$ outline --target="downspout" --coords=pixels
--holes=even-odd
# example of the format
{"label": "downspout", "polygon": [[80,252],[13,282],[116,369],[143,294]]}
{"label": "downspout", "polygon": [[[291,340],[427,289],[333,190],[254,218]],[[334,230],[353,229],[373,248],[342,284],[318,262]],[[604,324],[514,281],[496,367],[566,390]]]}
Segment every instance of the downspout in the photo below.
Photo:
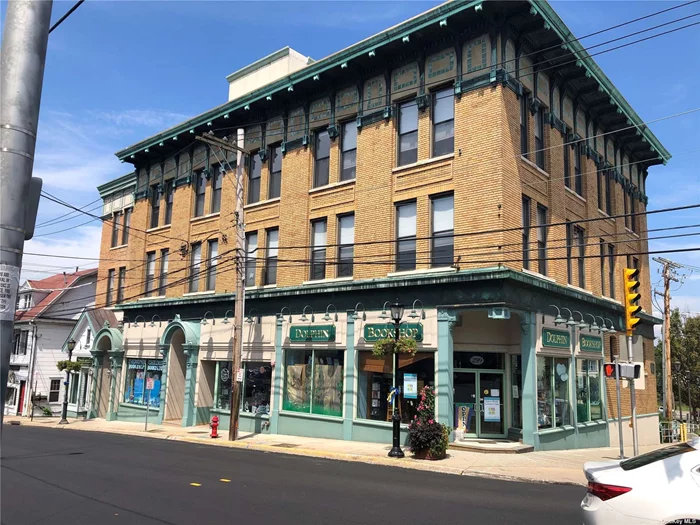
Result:
{"label": "downspout", "polygon": [[[34,389],[35,382],[34,379],[34,374],[36,359],[36,354],[38,350],[37,326],[34,320],[29,322],[32,327],[32,352],[29,370],[28,371],[28,387],[29,395],[25,397],[24,404],[27,410],[23,407],[22,408],[25,417],[29,416],[33,416],[34,408],[33,398],[35,394]],[[31,415],[28,409],[31,405]]]}

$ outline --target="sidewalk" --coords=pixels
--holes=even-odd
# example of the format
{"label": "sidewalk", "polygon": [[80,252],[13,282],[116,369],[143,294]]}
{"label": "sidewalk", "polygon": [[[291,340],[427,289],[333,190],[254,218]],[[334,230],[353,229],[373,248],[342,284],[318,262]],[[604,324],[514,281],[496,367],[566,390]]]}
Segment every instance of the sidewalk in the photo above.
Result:
{"label": "sidewalk", "polygon": [[[36,418],[31,423],[28,418],[6,416],[6,424],[18,421],[24,426],[103,432],[161,439],[168,439],[209,445],[315,457],[423,470],[459,475],[479,476],[530,482],[587,485],[582,467],[585,462],[616,459],[620,450],[616,448],[605,448],[526,453],[522,454],[488,454],[450,449],[445,460],[435,462],[412,459],[408,452],[406,458],[398,460],[386,457],[391,445],[294,436],[240,433],[238,442],[226,441],[226,431],[221,439],[210,439],[208,426],[189,427],[185,428],[169,425],[149,425],[149,430],[145,433],[143,423],[116,421],[108,422],[102,419],[82,420],[70,420],[70,425],[58,425],[58,418]],[[640,454],[652,450],[659,446],[640,446]],[[631,456],[631,447],[625,452]]]}

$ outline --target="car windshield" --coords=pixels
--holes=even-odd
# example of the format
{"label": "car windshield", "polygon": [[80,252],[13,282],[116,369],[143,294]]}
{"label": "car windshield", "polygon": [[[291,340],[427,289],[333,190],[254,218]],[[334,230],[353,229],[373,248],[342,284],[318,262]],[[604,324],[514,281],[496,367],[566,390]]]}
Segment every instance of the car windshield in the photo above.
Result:
{"label": "car windshield", "polygon": [[695,451],[696,449],[686,443],[682,443],[674,445],[650,452],[641,455],[621,462],[620,465],[622,469],[626,471],[636,469],[650,464],[659,461],[678,455],[689,452]]}

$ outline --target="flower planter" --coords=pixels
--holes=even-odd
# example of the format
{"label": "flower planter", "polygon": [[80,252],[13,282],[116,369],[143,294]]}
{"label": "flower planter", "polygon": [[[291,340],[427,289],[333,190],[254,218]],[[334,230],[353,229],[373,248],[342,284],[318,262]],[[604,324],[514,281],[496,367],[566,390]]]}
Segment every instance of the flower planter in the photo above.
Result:
{"label": "flower planter", "polygon": [[413,451],[414,458],[422,460],[430,460],[434,461],[444,459],[446,458],[446,453],[436,456],[431,454],[429,449],[423,449],[421,450]]}

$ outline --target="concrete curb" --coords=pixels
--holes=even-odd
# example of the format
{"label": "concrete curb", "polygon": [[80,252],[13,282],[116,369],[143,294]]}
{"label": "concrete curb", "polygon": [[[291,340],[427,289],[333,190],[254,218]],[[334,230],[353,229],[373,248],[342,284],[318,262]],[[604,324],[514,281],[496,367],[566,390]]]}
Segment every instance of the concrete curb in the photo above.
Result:
{"label": "concrete curb", "polygon": [[[52,423],[21,421],[22,426],[50,428],[65,430],[96,432],[176,441],[187,443],[231,448],[269,453],[308,457],[400,468],[461,476],[466,476],[501,480],[506,481],[545,484],[556,484],[578,486],[586,485],[570,481],[553,480],[515,475],[508,475],[441,465],[437,462],[417,460],[411,458],[393,459],[375,456],[327,451],[316,449],[300,447],[292,448],[280,448],[273,445],[251,443],[244,440],[233,442],[222,440],[206,439],[162,432],[129,431],[113,428],[91,428],[78,422],[73,423],[75,426]],[[6,424],[12,424],[9,420]]]}

